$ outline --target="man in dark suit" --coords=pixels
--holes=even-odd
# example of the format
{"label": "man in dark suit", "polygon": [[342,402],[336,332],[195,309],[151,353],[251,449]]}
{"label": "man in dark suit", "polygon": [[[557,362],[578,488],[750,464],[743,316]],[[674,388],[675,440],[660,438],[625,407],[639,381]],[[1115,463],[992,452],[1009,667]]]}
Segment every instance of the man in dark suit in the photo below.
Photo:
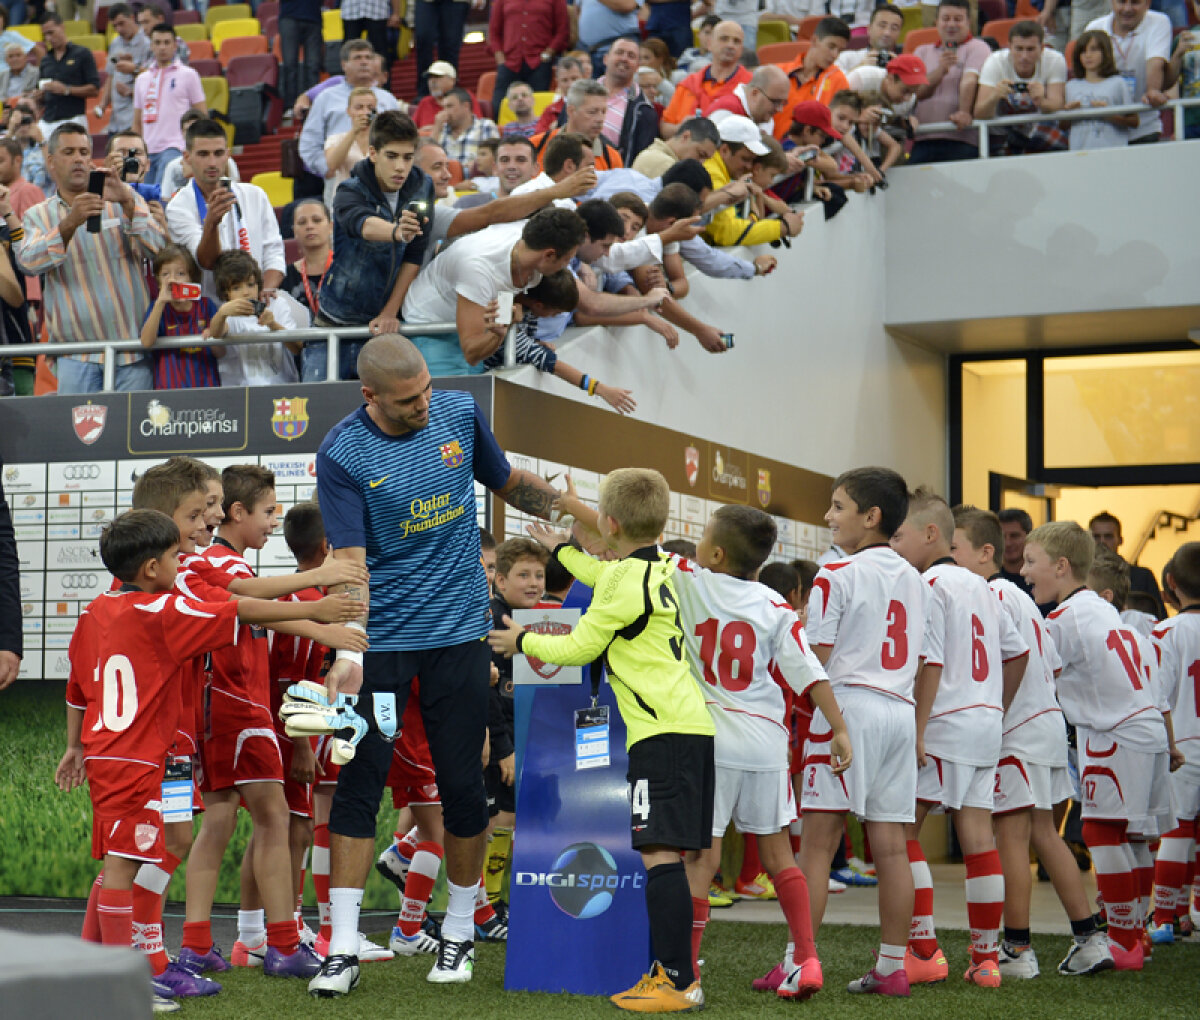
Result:
{"label": "man in dark suit", "polygon": [[[23,651],[20,594],[19,566],[14,532],[10,510],[4,496],[2,480],[0,483],[0,691],[16,680]],[[0,460],[0,473],[4,465]]]}
{"label": "man in dark suit", "polygon": [[[1119,554],[1119,548],[1122,543],[1121,521],[1107,511],[1103,511],[1089,520],[1089,531],[1096,542]],[[1146,568],[1130,563],[1129,567],[1130,591],[1143,591],[1153,598],[1156,606],[1156,613],[1159,619],[1165,618],[1166,614],[1157,580],[1153,572]]]}

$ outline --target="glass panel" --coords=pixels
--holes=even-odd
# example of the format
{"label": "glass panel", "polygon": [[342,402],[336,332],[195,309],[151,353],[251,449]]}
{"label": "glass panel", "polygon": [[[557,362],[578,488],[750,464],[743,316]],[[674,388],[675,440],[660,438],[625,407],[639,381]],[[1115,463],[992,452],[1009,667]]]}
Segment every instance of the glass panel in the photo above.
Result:
{"label": "glass panel", "polygon": [[989,471],[1017,477],[1026,476],[1025,389],[1026,362],[1022,360],[965,362],[962,367],[962,473],[964,502],[987,508]]}
{"label": "glass panel", "polygon": [[1176,464],[1200,462],[1200,351],[1183,351],[1121,355],[1049,358],[1045,362],[1044,412],[1046,468],[1133,466],[1141,464]]}

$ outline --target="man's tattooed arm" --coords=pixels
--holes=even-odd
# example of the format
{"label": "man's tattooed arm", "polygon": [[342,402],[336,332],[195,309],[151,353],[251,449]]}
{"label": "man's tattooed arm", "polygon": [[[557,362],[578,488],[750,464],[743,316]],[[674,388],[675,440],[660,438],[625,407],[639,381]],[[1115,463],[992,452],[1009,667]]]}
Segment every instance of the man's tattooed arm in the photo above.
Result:
{"label": "man's tattooed arm", "polygon": [[514,469],[504,487],[497,491],[497,495],[504,499],[508,504],[525,513],[549,520],[553,504],[560,494],[548,483],[534,473],[520,469]]}

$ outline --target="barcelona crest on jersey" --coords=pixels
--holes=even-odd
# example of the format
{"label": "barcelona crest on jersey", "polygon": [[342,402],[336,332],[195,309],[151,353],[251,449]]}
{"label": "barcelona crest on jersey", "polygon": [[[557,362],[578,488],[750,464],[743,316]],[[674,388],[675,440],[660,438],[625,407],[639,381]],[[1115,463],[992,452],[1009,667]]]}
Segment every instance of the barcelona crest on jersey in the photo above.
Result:
{"label": "barcelona crest on jersey", "polygon": [[273,431],[279,438],[290,441],[297,439],[304,435],[309,425],[309,417],[306,410],[307,398],[294,397],[273,399],[274,412],[271,419]]}
{"label": "barcelona crest on jersey", "polygon": [[447,467],[454,468],[458,467],[463,463],[464,455],[462,449],[458,440],[451,440],[450,442],[440,445],[439,449],[443,461]]}

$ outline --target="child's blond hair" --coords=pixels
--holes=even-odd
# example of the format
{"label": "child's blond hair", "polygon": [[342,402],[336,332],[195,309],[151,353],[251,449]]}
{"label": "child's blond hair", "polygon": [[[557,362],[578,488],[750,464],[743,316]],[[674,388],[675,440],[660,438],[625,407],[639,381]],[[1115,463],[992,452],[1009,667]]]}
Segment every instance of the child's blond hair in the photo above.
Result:
{"label": "child's blond hair", "polygon": [[1029,535],[1026,541],[1042,548],[1051,560],[1066,559],[1075,579],[1085,582],[1096,552],[1096,544],[1089,533],[1073,520],[1048,523],[1035,528]]}
{"label": "child's blond hair", "polygon": [[1112,591],[1112,604],[1120,611],[1124,610],[1130,587],[1129,566],[1120,556],[1103,546],[1097,546],[1087,576],[1087,586],[1098,593],[1107,590]]}
{"label": "child's blond hair", "polygon": [[601,513],[612,518],[619,524],[624,537],[632,541],[654,542],[661,534],[668,520],[670,491],[665,477],[654,469],[622,468],[609,473],[600,487],[599,506]]}

